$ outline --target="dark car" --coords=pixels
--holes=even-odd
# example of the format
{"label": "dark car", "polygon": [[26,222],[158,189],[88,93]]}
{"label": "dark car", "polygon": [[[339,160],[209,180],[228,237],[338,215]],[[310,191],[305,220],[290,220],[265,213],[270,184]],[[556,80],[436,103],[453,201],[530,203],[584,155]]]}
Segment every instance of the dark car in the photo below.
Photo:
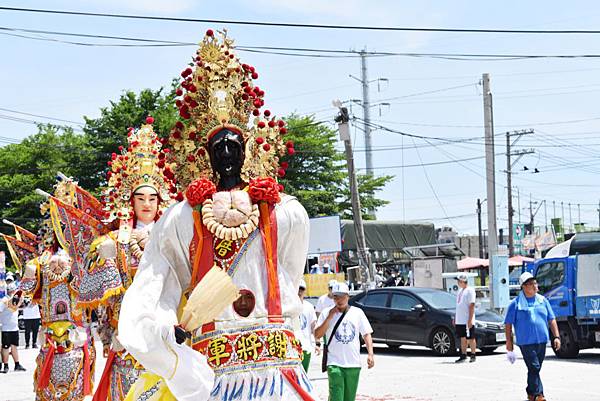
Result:
{"label": "dark car", "polygon": [[[387,344],[391,348],[397,348],[403,345],[417,345],[429,347],[438,355],[450,355],[456,353],[459,343],[453,324],[456,302],[456,297],[448,292],[429,288],[403,287],[389,287],[387,288],[375,289],[355,295],[349,302],[352,306],[361,308],[365,313],[371,324],[374,331],[372,337],[374,342]],[[475,321],[477,346],[483,353],[491,353],[498,347],[505,344],[503,317],[494,311],[476,309]]]}

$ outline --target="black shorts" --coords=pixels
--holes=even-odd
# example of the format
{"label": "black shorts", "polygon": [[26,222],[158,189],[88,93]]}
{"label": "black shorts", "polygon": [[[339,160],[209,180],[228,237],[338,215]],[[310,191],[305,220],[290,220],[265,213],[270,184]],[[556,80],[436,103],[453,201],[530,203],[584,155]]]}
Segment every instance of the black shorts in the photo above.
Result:
{"label": "black shorts", "polygon": [[475,326],[472,326],[468,331],[468,336],[467,333],[467,326],[465,325],[459,325],[458,323],[455,327],[457,336],[460,338],[474,339],[475,337]]}
{"label": "black shorts", "polygon": [[18,346],[19,344],[19,332],[17,331],[3,331],[1,335],[2,350],[3,349],[9,349],[11,345]]}

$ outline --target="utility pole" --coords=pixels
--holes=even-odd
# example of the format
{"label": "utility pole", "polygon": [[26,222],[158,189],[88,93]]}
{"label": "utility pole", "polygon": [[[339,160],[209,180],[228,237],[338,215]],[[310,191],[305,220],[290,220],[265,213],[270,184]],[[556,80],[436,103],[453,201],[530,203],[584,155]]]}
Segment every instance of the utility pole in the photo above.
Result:
{"label": "utility pole", "polygon": [[[484,258],[483,245],[483,236],[482,229],[481,212],[482,214],[481,202],[479,198],[477,200],[477,206],[478,226],[478,232],[479,254],[479,258],[482,259]],[[600,208],[599,211],[600,213]]]}
{"label": "utility pole", "polygon": [[518,186],[517,189],[517,197],[519,218],[519,223],[523,222],[522,221],[521,217],[521,213],[520,198],[520,192]]}
{"label": "utility pole", "polygon": [[[362,87],[362,102],[356,99],[351,101],[361,104],[363,111],[363,132],[364,130],[365,160],[366,174],[373,176],[374,174],[372,159],[372,142],[371,129],[370,110],[373,105],[370,102],[369,84],[372,82],[387,81],[389,80],[386,78],[378,78],[372,81],[368,80],[367,54],[366,50],[361,50],[359,53],[361,60],[361,77],[360,79],[352,75],[350,77],[360,82]],[[370,208],[367,212],[370,216],[375,216],[375,210]],[[381,105],[385,105],[389,106],[389,103],[378,103]]]}
{"label": "utility pole", "polygon": [[531,197],[531,192],[530,194],[529,206],[530,216],[530,222],[531,234],[535,233],[534,232],[534,220],[535,214],[534,216],[532,205],[533,203]]}
{"label": "utility pole", "polygon": [[[515,153],[511,152],[511,148],[520,140],[523,135],[533,134],[533,129],[518,131],[506,132],[506,149],[507,165],[506,169],[507,179],[508,209],[508,245],[509,257],[513,256],[514,252],[513,231],[513,220],[514,212],[512,200],[512,169],[514,166],[524,155],[534,153],[534,149],[516,151]],[[511,162],[511,156],[516,156],[517,158]],[[511,142],[511,137],[517,137]]]}
{"label": "utility pole", "polygon": [[565,230],[564,225],[565,227],[565,220],[564,207],[564,203],[565,202],[561,201],[561,223],[563,232],[562,234],[564,239]]}
{"label": "utility pole", "polygon": [[486,174],[487,204],[488,236],[488,251],[490,263],[490,292],[491,308],[494,308],[493,284],[494,282],[493,277],[492,258],[498,254],[498,237],[496,210],[495,183],[495,159],[494,144],[493,113],[492,96],[490,88],[490,79],[488,73],[484,73],[482,77],[484,116],[485,138]]}
{"label": "utility pole", "polygon": [[569,231],[572,232],[573,230],[571,229],[572,225],[572,218],[571,203],[568,203],[569,211]]}
{"label": "utility pole", "polygon": [[362,94],[362,100],[364,131],[366,173],[373,176],[372,153],[371,128],[370,123],[370,111],[369,86],[367,64],[367,56],[365,50],[360,51],[361,63],[361,72]]}
{"label": "utility pole", "polygon": [[357,251],[361,268],[363,268],[368,286],[374,283],[375,277],[369,251],[366,245],[359,195],[354,163],[352,146],[349,128],[349,114],[346,107],[342,107],[340,101],[334,101],[334,106],[338,107],[340,112],[334,119],[338,124],[340,139],[344,141],[348,173],[350,184],[352,211],[354,223],[354,228],[357,241]]}
{"label": "utility pole", "polygon": [[547,218],[547,204],[545,199],[544,201],[544,220],[545,232],[547,232],[548,223]]}
{"label": "utility pole", "polygon": [[598,210],[599,225],[599,231],[600,229],[600,201],[599,199],[598,207],[597,212]]}

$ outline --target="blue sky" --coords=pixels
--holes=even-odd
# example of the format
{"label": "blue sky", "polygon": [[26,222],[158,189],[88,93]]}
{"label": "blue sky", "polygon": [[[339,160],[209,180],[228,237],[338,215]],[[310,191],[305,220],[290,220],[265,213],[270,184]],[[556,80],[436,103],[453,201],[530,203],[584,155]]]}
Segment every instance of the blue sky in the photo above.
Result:
{"label": "blue sky", "polygon": [[[554,59],[499,61],[458,61],[427,58],[383,57],[368,59],[369,79],[388,78],[389,84],[371,86],[371,102],[392,98],[390,107],[371,109],[374,123],[413,134],[453,139],[483,136],[483,106],[479,81],[484,71],[491,75],[496,133],[518,129],[534,128],[536,134],[523,138],[516,149],[535,148],[536,154],[526,156],[516,165],[513,183],[520,195],[521,221],[527,222],[529,201],[546,201],[548,221],[555,214],[560,218],[563,201],[567,225],[569,221],[568,203],[572,204],[572,222],[582,221],[597,227],[600,192],[596,183],[600,169],[600,112],[596,98],[600,92],[600,59]],[[288,1],[264,0],[217,2],[183,0],[161,1],[19,1],[3,1],[1,6],[200,18],[332,24],[431,27],[533,29],[596,29],[600,24],[600,6],[595,2],[506,1],[502,2],[460,1],[326,1],[310,0]],[[87,47],[19,38],[2,34],[0,38],[0,108],[76,121],[95,116],[125,89],[157,88],[167,84],[183,69],[196,47],[148,48]],[[204,24],[108,19],[0,11],[0,27],[20,28],[197,42],[208,28],[226,28],[239,45],[300,47],[430,53],[585,54],[600,53],[600,35],[522,35],[349,31],[239,26],[209,26]],[[395,174],[395,179],[380,195],[392,202],[378,213],[379,220],[432,220],[437,226],[451,225],[463,233],[476,233],[475,199],[485,198],[484,159],[421,167],[420,164],[484,156],[483,141],[437,146],[378,129],[373,135],[375,173]],[[321,59],[239,53],[243,61],[255,66],[260,74],[257,84],[267,92],[267,107],[280,116],[293,112],[315,115],[318,120],[331,121],[335,113],[330,100],[361,98],[361,85],[348,76],[361,74],[359,58]],[[0,136],[21,139],[35,132],[36,126],[7,120],[4,116],[20,116],[3,110],[0,114]],[[506,226],[505,156],[496,159],[499,227]],[[357,167],[364,167],[362,132],[354,128]],[[505,137],[497,138],[496,153],[504,153]],[[535,222],[543,223],[545,207],[541,207]],[[355,115],[362,117],[359,107],[354,108]],[[541,173],[531,173],[536,166]]]}

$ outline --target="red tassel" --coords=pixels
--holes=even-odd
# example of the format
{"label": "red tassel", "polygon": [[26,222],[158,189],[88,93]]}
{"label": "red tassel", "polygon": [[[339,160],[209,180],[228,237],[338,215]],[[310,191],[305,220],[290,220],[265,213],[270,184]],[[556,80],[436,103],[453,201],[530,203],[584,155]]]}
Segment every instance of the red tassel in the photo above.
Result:
{"label": "red tassel", "polygon": [[91,368],[87,340],[83,347],[84,357],[84,395],[91,395],[92,392],[91,387],[91,371],[90,373]]}
{"label": "red tassel", "polygon": [[281,371],[283,376],[287,379],[290,384],[296,391],[303,401],[314,401],[313,397],[305,390],[301,387],[298,381],[296,372],[292,369],[288,368],[282,368]]}
{"label": "red tassel", "polygon": [[111,349],[109,352],[108,356],[103,373],[93,398],[92,401],[106,401],[108,398],[108,392],[110,385],[110,378],[113,364],[116,353]]}
{"label": "red tassel", "polygon": [[38,387],[42,389],[46,388],[48,386],[51,374],[51,370],[53,363],[56,348],[51,340],[48,339],[47,343],[49,345],[47,354],[39,376],[39,380]]}

